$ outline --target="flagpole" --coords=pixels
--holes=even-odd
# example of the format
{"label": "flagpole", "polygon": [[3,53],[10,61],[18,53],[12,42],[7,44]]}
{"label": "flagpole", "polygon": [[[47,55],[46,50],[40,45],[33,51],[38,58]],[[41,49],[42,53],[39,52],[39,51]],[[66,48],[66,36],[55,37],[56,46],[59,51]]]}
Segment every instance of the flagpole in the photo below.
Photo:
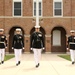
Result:
{"label": "flagpole", "polygon": [[36,26],[39,26],[39,0],[36,0]]}

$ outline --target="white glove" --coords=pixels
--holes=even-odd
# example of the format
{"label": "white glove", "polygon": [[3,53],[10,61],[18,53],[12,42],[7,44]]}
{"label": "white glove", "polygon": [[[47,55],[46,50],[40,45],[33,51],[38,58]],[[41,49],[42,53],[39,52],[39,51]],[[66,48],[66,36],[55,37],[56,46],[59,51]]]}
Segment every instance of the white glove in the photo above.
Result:
{"label": "white glove", "polygon": [[69,50],[69,48],[66,49]]}
{"label": "white glove", "polygon": [[33,50],[33,48],[30,49]]}
{"label": "white glove", "polygon": [[24,47],[21,49],[26,49]]}
{"label": "white glove", "polygon": [[7,48],[6,46],[5,48]]}
{"label": "white glove", "polygon": [[14,49],[13,46],[12,49]]}
{"label": "white glove", "polygon": [[44,50],[46,48],[43,47],[42,49]]}

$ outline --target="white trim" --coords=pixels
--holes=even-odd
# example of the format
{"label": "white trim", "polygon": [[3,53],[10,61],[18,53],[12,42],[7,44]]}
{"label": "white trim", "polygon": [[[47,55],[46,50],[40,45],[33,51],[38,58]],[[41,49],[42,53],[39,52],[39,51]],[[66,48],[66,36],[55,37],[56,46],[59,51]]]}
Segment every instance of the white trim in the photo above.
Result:
{"label": "white trim", "polygon": [[[13,0],[12,4],[13,6],[13,10],[12,8],[13,12],[12,14],[13,16],[14,17],[22,17],[23,15],[23,0]],[[21,16],[14,16],[14,2],[21,2]]]}
{"label": "white trim", "polygon": [[14,0],[12,3],[12,16],[14,16]]}
{"label": "white trim", "polygon": [[[63,4],[63,0],[53,0],[53,17],[63,17]],[[62,15],[56,15],[54,14],[55,10],[54,11],[55,7],[54,9],[55,3],[56,2],[61,2],[61,6],[62,14],[61,12]]]}
{"label": "white trim", "polygon": [[24,37],[30,37],[30,35],[24,35]]}
{"label": "white trim", "polygon": [[45,35],[45,37],[51,37],[51,35]]}
{"label": "white trim", "polygon": [[43,15],[43,2],[42,0],[42,4],[41,8],[42,6],[42,10],[41,13],[42,11],[42,15],[41,18]]}
{"label": "white trim", "polygon": [[[75,16],[71,17],[73,16],[67,16],[59,17],[47,16],[42,16],[44,17],[40,17],[38,18],[43,19],[47,18],[48,19],[52,18],[63,19],[61,18],[65,19],[64,18],[70,19],[72,19],[70,18],[75,19]],[[19,17],[7,16],[0,16],[0,18],[18,18]],[[29,18],[35,19],[35,17],[31,16],[23,16],[21,17],[20,18]]]}
{"label": "white trim", "polygon": [[22,0],[21,5],[21,18],[23,15],[23,0]]}
{"label": "white trim", "polygon": [[[37,0],[32,0],[35,1]],[[41,1],[43,0],[38,0]]]}
{"label": "white trim", "polygon": [[12,0],[15,2],[21,2],[23,0]]}
{"label": "white trim", "polygon": [[62,1],[62,18],[63,16],[63,0]]}
{"label": "white trim", "polygon": [[41,3],[41,18],[43,15],[43,0]]}
{"label": "white trim", "polygon": [[33,18],[34,16],[34,0],[33,1]]}
{"label": "white trim", "polygon": [[62,2],[62,0],[54,0],[54,2]]}
{"label": "white trim", "polygon": [[71,42],[68,44],[75,44],[75,43]]}

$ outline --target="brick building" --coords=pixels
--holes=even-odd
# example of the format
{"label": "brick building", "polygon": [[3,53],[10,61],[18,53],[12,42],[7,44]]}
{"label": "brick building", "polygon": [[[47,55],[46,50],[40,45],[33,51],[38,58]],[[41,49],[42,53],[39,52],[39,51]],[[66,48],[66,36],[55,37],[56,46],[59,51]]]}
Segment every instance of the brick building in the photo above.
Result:
{"label": "brick building", "polygon": [[[43,32],[44,36],[44,42],[45,48],[45,52],[66,52],[66,38],[70,35],[70,31],[71,29],[75,29],[75,0],[39,0],[39,11],[38,9],[39,13],[40,19],[41,32]],[[22,29],[22,32],[24,36],[25,49],[24,52],[30,52],[30,36],[31,34],[34,30],[34,28],[36,20],[35,15],[36,17],[36,0],[0,0],[0,28],[6,29],[5,30],[5,32],[4,32],[8,39],[8,49],[6,49],[6,52],[13,52],[12,48],[11,50],[12,42],[12,38],[14,34],[14,31],[17,27]]]}

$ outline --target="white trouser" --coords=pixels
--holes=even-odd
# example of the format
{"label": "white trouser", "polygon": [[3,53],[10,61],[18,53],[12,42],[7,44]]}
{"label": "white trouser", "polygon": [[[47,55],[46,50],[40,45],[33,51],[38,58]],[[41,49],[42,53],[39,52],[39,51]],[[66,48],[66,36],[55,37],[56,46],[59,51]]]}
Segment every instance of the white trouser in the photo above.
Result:
{"label": "white trouser", "polygon": [[75,50],[70,49],[70,51],[71,61],[74,62],[75,60]]}
{"label": "white trouser", "polygon": [[16,63],[19,63],[17,62],[21,60],[22,49],[14,49],[15,56],[16,60]]}
{"label": "white trouser", "polygon": [[4,61],[5,51],[5,49],[0,49],[0,62],[3,61]]}
{"label": "white trouser", "polygon": [[40,63],[41,53],[42,49],[36,49],[34,48],[33,50],[34,54],[35,64],[38,65],[36,64]]}

